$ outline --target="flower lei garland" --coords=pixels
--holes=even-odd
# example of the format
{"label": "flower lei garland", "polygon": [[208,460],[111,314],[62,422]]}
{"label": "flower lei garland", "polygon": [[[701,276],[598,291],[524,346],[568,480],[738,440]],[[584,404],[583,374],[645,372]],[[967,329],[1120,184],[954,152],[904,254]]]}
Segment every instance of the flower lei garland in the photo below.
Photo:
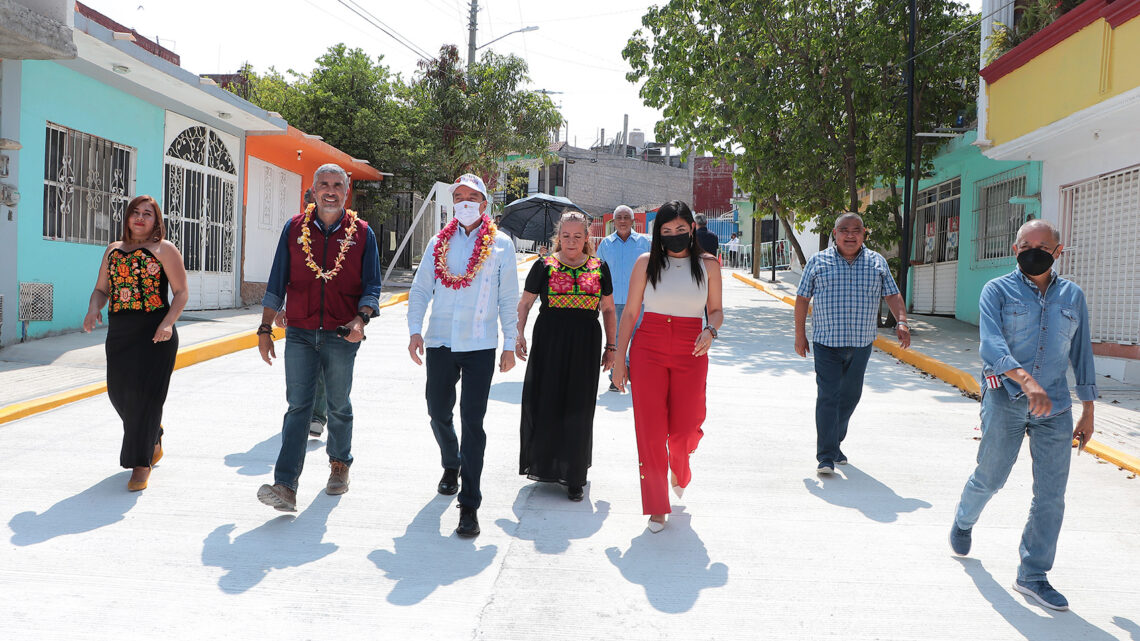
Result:
{"label": "flower lei garland", "polygon": [[339,242],[341,246],[332,269],[327,271],[321,269],[313,259],[311,248],[311,233],[310,224],[316,204],[310,204],[305,208],[301,235],[297,242],[302,245],[302,250],[306,258],[305,263],[315,274],[315,278],[328,281],[335,277],[341,270],[343,261],[351,245],[355,244],[352,239],[356,232],[358,219],[356,212],[352,210],[345,210],[349,223],[345,233],[345,238]]}
{"label": "flower lei garland", "polygon": [[490,255],[494,243],[497,227],[488,216],[482,215],[482,221],[471,257],[468,262],[466,273],[459,275],[450,274],[447,267],[447,257],[451,239],[458,229],[458,221],[453,218],[440,232],[433,252],[434,256],[435,277],[446,287],[457,290],[469,286]]}

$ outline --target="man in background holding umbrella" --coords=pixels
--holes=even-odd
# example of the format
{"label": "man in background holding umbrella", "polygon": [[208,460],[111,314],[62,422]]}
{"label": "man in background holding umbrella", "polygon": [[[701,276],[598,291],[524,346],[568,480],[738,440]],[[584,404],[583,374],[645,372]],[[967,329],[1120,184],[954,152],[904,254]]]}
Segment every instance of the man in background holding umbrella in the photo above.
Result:
{"label": "man in background holding umbrella", "polygon": [[[616,332],[620,332],[620,322],[627,298],[630,278],[634,264],[640,255],[650,252],[650,236],[633,231],[634,218],[632,209],[624,204],[614,209],[614,221],[615,231],[603,239],[599,244],[597,255],[608,265],[613,286],[613,299],[619,324]],[[617,387],[612,383],[612,371],[609,391],[618,391]],[[638,323],[633,326],[635,332]]]}
{"label": "man in background holding umbrella", "polygon": [[[519,297],[514,245],[508,236],[500,232],[488,216],[488,196],[483,180],[474,174],[463,174],[451,187],[455,217],[428,243],[415,276],[408,299],[409,355],[419,365],[426,346],[426,397],[431,426],[441,451],[443,474],[436,491],[447,496],[459,492],[460,521],[455,533],[469,538],[479,534],[477,511],[481,502],[480,482],[486,439],[483,424],[495,362],[499,325],[503,334],[503,350],[498,363],[500,372],[507,372],[515,366],[514,348]],[[462,442],[457,441],[453,420],[457,383],[463,379],[460,401]],[[424,317],[430,302],[432,307],[426,335],[422,334]]]}

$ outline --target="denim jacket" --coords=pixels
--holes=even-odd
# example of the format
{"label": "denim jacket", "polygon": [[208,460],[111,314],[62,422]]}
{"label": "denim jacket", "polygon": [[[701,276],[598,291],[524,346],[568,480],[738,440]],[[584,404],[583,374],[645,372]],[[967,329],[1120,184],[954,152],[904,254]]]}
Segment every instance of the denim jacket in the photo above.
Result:
{"label": "denim jacket", "polygon": [[1058,276],[1054,270],[1051,274],[1052,281],[1043,297],[1036,286],[1016,268],[1012,273],[992,280],[984,286],[980,299],[980,351],[983,364],[983,376],[998,375],[1012,400],[1023,396],[1020,385],[1001,374],[1020,367],[1025,369],[1045,390],[1052,404],[1052,415],[1060,414],[1072,408],[1066,375],[1069,364],[1074,368],[1077,397],[1083,401],[1094,401],[1098,395],[1085,296],[1079,286]]}

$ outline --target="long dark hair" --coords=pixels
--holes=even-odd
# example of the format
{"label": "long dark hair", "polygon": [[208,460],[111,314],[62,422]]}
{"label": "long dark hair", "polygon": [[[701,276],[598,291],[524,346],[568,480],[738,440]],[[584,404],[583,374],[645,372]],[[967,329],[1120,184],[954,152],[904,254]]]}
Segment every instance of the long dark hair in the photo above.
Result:
{"label": "long dark hair", "polygon": [[689,206],[683,201],[675,200],[664,204],[658,209],[653,227],[650,255],[647,267],[647,274],[648,282],[655,288],[661,277],[661,271],[667,265],[667,254],[662,246],[662,238],[661,229],[663,225],[680,217],[690,225],[690,236],[689,257],[691,273],[695,282],[701,287],[704,276],[701,265],[703,251],[697,242],[694,218]]}
{"label": "long dark hair", "polygon": [[130,218],[136,208],[145,203],[149,203],[153,208],[155,215],[155,223],[151,233],[150,241],[159,242],[165,239],[165,227],[163,223],[163,216],[161,208],[155,198],[149,195],[139,195],[132,199],[128,204],[125,210],[122,235],[120,240],[125,243],[133,242],[130,230]]}

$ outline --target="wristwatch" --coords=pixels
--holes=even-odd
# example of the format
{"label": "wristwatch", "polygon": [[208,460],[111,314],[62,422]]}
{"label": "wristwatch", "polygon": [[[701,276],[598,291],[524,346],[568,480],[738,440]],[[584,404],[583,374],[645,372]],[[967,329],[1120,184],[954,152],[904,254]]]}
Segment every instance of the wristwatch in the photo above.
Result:
{"label": "wristwatch", "polygon": [[710,325],[706,325],[703,329],[709,331],[711,335],[714,339],[718,338],[718,333],[715,327]]}
{"label": "wristwatch", "polygon": [[899,321],[896,323],[896,327],[904,327],[909,331],[910,327],[907,321],[903,320],[904,321]]}
{"label": "wristwatch", "polygon": [[358,311],[356,315],[358,317],[361,319],[364,325],[368,325],[370,321],[371,316],[364,312]]}

